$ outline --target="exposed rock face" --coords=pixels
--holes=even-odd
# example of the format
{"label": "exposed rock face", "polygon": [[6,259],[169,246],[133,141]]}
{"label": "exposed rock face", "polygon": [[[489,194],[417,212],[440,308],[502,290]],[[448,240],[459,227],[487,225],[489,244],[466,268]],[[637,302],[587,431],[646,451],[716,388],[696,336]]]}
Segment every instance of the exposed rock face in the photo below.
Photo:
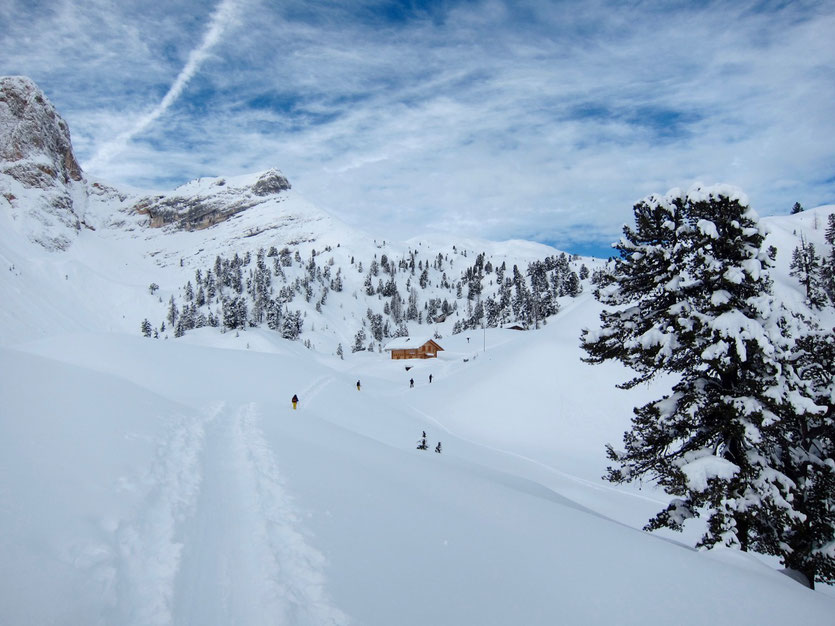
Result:
{"label": "exposed rock face", "polygon": [[68,125],[35,83],[29,77],[0,77],[0,210],[10,210],[14,224],[32,240],[49,249],[66,249],[82,226],[89,226],[83,219],[91,203],[118,202],[122,210],[148,216],[150,228],[169,226],[174,229],[193,230],[206,228],[259,205],[276,202],[276,196],[292,188],[287,178],[274,168],[259,175],[238,177],[228,183],[223,179],[204,179],[188,183],[169,193],[141,198],[137,201],[125,203],[128,197],[117,190],[98,183],[88,185],[73,153]]}
{"label": "exposed rock face", "polygon": [[273,169],[266,172],[262,175],[252,187],[253,193],[258,196],[262,196],[274,195],[291,188],[289,181],[279,172]]}
{"label": "exposed rock face", "polygon": [[182,193],[174,193],[143,198],[131,208],[138,213],[149,215],[149,226],[156,228],[171,225],[179,229],[192,230],[202,229],[226,220],[239,213],[258,205],[291,188],[290,183],[279,171],[272,169],[260,175],[254,183],[243,187],[228,185],[224,179],[217,179],[210,186],[196,189],[191,185],[185,185]]}
{"label": "exposed rock face", "polygon": [[73,153],[68,126],[36,84],[26,77],[1,77],[0,82],[0,160],[3,170],[26,186],[43,188],[57,184],[65,184],[83,179],[82,171]]}
{"label": "exposed rock face", "polygon": [[0,193],[7,202],[14,216],[27,216],[20,227],[31,239],[50,249],[63,249],[70,245],[74,233],[78,231],[81,224],[74,206],[74,183],[83,183],[82,171],[73,153],[68,126],[36,84],[26,77],[0,77]]}

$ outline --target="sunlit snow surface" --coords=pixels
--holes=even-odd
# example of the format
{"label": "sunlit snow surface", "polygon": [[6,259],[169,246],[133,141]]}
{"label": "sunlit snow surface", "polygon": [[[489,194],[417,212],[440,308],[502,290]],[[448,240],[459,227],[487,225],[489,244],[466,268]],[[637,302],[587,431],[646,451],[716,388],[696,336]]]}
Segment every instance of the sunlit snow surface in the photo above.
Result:
{"label": "sunlit snow surface", "polygon": [[[777,571],[776,563],[725,549],[696,553],[697,525],[683,535],[643,533],[640,528],[668,499],[649,484],[616,487],[599,479],[605,470],[604,443],[619,444],[635,405],[663,395],[666,381],[627,392],[614,389],[629,373],[613,365],[593,367],[580,362],[579,329],[596,324],[599,306],[587,291],[538,331],[487,330],[442,337],[440,359],[411,363],[389,361],[383,353],[347,353],[342,361],[328,349],[310,350],[264,329],[227,333],[202,328],[179,339],[142,339],[138,323],[164,306],[146,289],[152,280],[171,291],[194,273],[194,264],[178,265],[177,250],[213,260],[212,237],[227,244],[220,230],[203,232],[204,251],[190,246],[200,233],[179,233],[170,240],[146,231],[83,231],[68,252],[50,254],[20,239],[7,211],[0,215],[0,624],[707,624],[832,624],[835,607],[829,588],[811,592]],[[799,303],[803,294],[785,276],[800,227],[811,241],[823,241],[810,213],[767,221],[779,253],[780,298]],[[372,257],[360,235],[346,230],[331,236],[352,252]],[[362,305],[345,292],[340,315],[363,317]],[[328,346],[338,339],[332,326],[304,336]],[[508,258],[528,259],[533,249],[496,244]],[[422,432],[427,432],[430,450],[415,449]],[[301,399],[297,411],[288,402],[294,393]]]}

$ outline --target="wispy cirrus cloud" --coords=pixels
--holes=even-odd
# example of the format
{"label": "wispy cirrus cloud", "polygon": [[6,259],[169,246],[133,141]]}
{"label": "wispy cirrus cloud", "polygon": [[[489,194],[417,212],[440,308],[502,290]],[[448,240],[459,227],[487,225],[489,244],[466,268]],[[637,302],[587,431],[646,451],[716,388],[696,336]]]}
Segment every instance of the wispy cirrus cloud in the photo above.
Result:
{"label": "wispy cirrus cloud", "polygon": [[211,50],[220,40],[227,26],[235,17],[239,4],[234,0],[223,0],[216,8],[210,17],[208,29],[200,44],[189,53],[187,61],[162,99],[153,109],[141,116],[132,126],[98,148],[95,154],[86,164],[90,169],[97,170],[106,166],[113,158],[126,147],[129,142],[161,117],[182,94],[187,85],[209,56]]}
{"label": "wispy cirrus cloud", "polygon": [[[199,175],[233,174],[278,166],[309,199],[356,225],[400,237],[428,229],[458,229],[491,238],[534,237],[568,247],[616,239],[634,201],[646,194],[700,180],[731,182],[744,188],[761,214],[785,211],[797,200],[808,206],[833,200],[835,68],[835,7],[813,3],[729,3],[499,2],[345,3],[248,0],[226,32],[207,45],[213,26],[229,19],[208,19],[201,3],[161,4],[146,18],[138,5],[98,1],[90,11],[68,0],[29,29],[19,19],[2,41],[5,50],[22,50],[11,64],[39,81],[69,121],[85,168],[91,175],[140,186],[169,186]],[[112,27],[100,40],[88,31],[96,18]]]}

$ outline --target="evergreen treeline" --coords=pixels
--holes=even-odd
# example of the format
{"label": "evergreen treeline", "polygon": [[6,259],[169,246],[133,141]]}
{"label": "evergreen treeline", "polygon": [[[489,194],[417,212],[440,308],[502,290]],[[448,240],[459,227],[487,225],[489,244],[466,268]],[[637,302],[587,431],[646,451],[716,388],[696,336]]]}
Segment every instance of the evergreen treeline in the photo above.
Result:
{"label": "evergreen treeline", "polygon": [[[582,342],[589,363],[619,360],[636,374],[621,386],[626,389],[668,373],[675,381],[667,395],[635,409],[631,429],[625,433],[622,450],[608,445],[608,481],[625,482],[648,476],[675,498],[645,526],[649,530],[665,527],[680,531],[686,520],[706,515],[707,529],[699,544],[705,547],[722,544],[779,556],[787,568],[803,573],[812,587],[816,581],[835,582],[835,338],[831,329],[818,329],[813,310],[789,311],[773,297],[770,273],[776,250],[763,250],[764,235],[752,210],[734,193],[720,187],[647,198],[634,206],[635,228],[627,227],[617,249],[621,256],[596,277],[598,299],[610,307],[601,314],[601,329],[583,331]],[[824,264],[805,240],[795,252],[792,269],[805,287],[810,308],[832,303],[831,279],[835,249],[831,249]],[[835,244],[835,217],[831,217],[826,242]]]}
{"label": "evergreen treeline", "polygon": [[[454,315],[458,318],[452,328],[453,334],[481,326],[494,327],[512,323],[534,328],[559,311],[559,298],[579,296],[590,273],[584,264],[579,267],[565,253],[529,263],[527,268],[507,267],[506,261],[496,266],[482,253],[456,277],[453,270],[456,261],[440,253],[424,260],[414,249],[397,260],[383,254],[365,263],[352,257],[348,268],[337,267],[330,246],[319,252],[314,249],[305,260],[299,250],[271,248],[228,259],[218,256],[212,266],[196,270],[194,277],[169,298],[166,318],[156,328],[144,319],[141,329],[144,336],[157,336],[168,328],[178,337],[191,329],[207,326],[228,330],[266,325],[288,339],[297,339],[302,332],[306,315],[312,309],[319,313],[326,307],[330,293],[352,288],[355,297],[365,296],[368,312],[354,338],[353,351],[373,349],[391,338],[408,335],[409,324],[438,324]],[[454,248],[455,254],[466,260],[467,253]]]}

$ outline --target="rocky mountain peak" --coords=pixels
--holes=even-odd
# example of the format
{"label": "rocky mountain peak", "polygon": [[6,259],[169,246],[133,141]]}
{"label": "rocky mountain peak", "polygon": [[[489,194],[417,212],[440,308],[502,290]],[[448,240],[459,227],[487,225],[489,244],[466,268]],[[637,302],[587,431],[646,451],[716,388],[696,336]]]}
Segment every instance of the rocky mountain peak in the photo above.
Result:
{"label": "rocky mountain peak", "polygon": [[134,212],[149,216],[149,226],[153,228],[168,226],[184,230],[199,230],[222,222],[242,212],[267,203],[280,200],[275,197],[292,188],[288,180],[279,170],[271,169],[259,174],[231,178],[201,179],[189,182],[168,193],[142,198],[131,207]]}
{"label": "rocky mountain peak", "polygon": [[18,76],[0,77],[0,208],[7,207],[20,230],[31,240],[50,250],[61,250],[70,246],[82,224],[75,199],[83,201],[86,184],[80,167],[73,153],[68,126],[38,86],[29,78]]}
{"label": "rocky mountain peak", "polygon": [[289,181],[278,171],[273,168],[261,174],[252,187],[253,193],[258,196],[274,195],[291,188]]}
{"label": "rocky mountain peak", "polygon": [[65,185],[73,181],[81,181],[83,177],[82,171],[73,153],[68,125],[57,112],[55,108],[36,84],[26,76],[0,77],[0,169],[28,188],[37,187],[43,189],[57,185]]}

